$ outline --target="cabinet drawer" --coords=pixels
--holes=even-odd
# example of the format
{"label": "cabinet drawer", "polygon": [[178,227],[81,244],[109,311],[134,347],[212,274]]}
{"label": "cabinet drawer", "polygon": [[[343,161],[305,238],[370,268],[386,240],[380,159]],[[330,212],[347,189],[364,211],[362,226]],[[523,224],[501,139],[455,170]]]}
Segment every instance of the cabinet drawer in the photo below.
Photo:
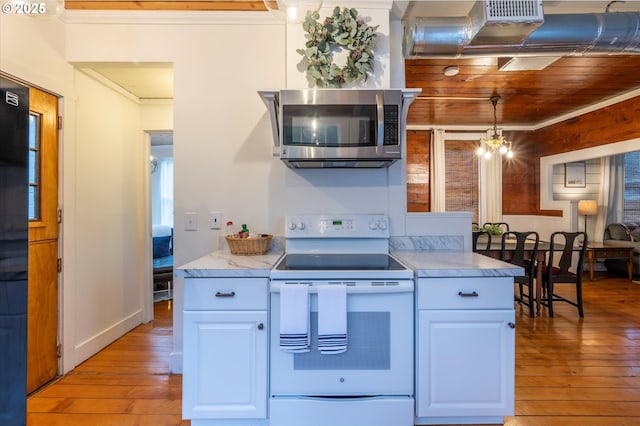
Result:
{"label": "cabinet drawer", "polygon": [[418,280],[417,297],[418,309],[513,309],[514,297],[514,286],[513,277],[483,277],[481,278],[426,278]]}
{"label": "cabinet drawer", "polygon": [[260,310],[267,309],[268,280],[264,278],[186,278],[185,282],[184,297],[184,310]]}

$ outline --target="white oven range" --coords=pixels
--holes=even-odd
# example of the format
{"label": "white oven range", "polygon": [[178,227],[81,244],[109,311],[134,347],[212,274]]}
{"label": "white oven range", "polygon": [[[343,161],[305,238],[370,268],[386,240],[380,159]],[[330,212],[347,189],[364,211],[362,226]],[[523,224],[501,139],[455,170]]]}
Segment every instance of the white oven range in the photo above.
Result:
{"label": "white oven range", "polygon": [[[413,425],[414,415],[413,380],[414,348],[413,324],[414,318],[414,295],[413,272],[389,254],[389,220],[387,216],[375,214],[292,215],[285,218],[286,254],[270,273],[270,426],[405,426]],[[319,292],[339,286],[346,295],[346,351],[338,354],[321,352],[319,346]],[[282,306],[281,296],[286,286],[304,286],[309,299],[309,347],[307,352],[293,353],[281,347],[281,317],[287,321],[287,306]]]}

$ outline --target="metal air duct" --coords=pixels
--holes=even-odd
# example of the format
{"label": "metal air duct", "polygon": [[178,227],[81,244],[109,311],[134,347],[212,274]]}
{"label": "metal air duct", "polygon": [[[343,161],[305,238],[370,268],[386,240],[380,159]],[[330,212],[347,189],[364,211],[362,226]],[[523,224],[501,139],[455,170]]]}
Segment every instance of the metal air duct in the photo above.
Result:
{"label": "metal air duct", "polygon": [[[440,17],[436,18],[424,17],[413,19],[405,25],[404,42],[403,49],[405,58],[419,58],[423,57],[442,58],[453,58],[477,56],[530,56],[608,54],[640,54],[640,12],[618,12],[612,13],[578,14],[556,14],[544,15],[544,23],[532,32],[520,42],[513,42],[512,38],[501,41],[497,36],[501,32],[499,27],[492,30],[493,37],[490,43],[479,43],[473,40],[477,34],[482,34],[483,28],[477,29],[477,21],[472,16],[448,18]],[[503,23],[505,30],[511,24]]]}

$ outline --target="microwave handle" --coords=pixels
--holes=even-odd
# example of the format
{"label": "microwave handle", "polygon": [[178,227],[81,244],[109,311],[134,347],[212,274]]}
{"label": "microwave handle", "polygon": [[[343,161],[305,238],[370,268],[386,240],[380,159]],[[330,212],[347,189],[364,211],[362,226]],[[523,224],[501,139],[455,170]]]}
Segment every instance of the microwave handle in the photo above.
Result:
{"label": "microwave handle", "polygon": [[377,93],[376,96],[377,118],[377,145],[382,147],[384,143],[384,99],[382,93]]}

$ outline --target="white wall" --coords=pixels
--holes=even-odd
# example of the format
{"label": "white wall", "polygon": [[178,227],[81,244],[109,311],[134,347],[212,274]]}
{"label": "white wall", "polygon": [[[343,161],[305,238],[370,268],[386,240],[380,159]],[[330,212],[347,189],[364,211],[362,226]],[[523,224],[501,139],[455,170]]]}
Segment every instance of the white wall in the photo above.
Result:
{"label": "white wall", "polygon": [[144,164],[140,110],[133,100],[77,71],[64,58],[66,27],[61,20],[50,18],[41,19],[0,13],[0,71],[60,96],[60,112],[63,117],[60,145],[61,151],[59,197],[63,212],[60,239],[63,268],[61,276],[61,314],[62,372],[66,372],[142,321],[145,269],[141,259],[144,255],[142,232],[144,200],[139,194],[145,178],[142,167],[148,167],[148,161]]}
{"label": "white wall", "polygon": [[[288,67],[297,46],[286,42],[301,37],[266,12],[220,13],[161,13],[67,11],[63,22],[1,15],[0,69],[62,95],[65,124],[63,140],[63,181],[62,200],[66,207],[64,235],[64,339],[65,371],[73,367],[102,342],[134,323],[144,305],[145,251],[149,207],[142,188],[148,180],[148,155],[143,130],[173,130],[175,171],[175,263],[183,264],[217,248],[219,232],[207,229],[207,215],[210,210],[222,211],[224,220],[245,223],[258,232],[282,233],[284,214],[298,212],[343,211],[390,213],[398,234],[404,226],[404,165],[400,162],[385,170],[289,170],[273,154],[267,111],[256,91],[283,88],[297,78]],[[173,62],[175,95],[172,121],[148,110],[72,68],[74,62]],[[391,80],[390,57],[399,58],[400,41],[390,41],[391,30],[401,34],[396,22],[391,26],[387,15],[392,2],[353,2],[371,25],[379,24],[382,34],[377,51],[376,77],[368,84],[388,88]],[[181,330],[181,281],[176,282],[174,329],[176,350],[173,369],[180,370]],[[185,212],[198,213],[198,231],[184,231],[179,225]],[[103,161],[115,162],[107,171]],[[301,57],[295,53],[294,64]]]}
{"label": "white wall", "polygon": [[136,102],[97,82],[81,72],[75,71],[75,88],[77,92],[77,140],[75,168],[76,216],[73,224],[78,231],[73,243],[78,261],[76,265],[76,309],[75,338],[76,360],[80,361],[87,358],[122,334],[142,322],[142,300],[139,284],[144,281],[144,270],[139,266],[144,264],[144,242],[141,238],[145,211],[144,200],[141,196],[144,192],[144,170],[149,158],[144,156],[144,135],[141,129],[140,108]]}
{"label": "white wall", "polygon": [[585,161],[585,187],[565,187],[565,163],[553,165],[553,176],[552,180],[553,190],[553,200],[571,200],[575,201],[582,200],[597,200],[600,192],[601,174],[600,169],[601,165],[600,158]]}
{"label": "white wall", "polygon": [[[66,58],[71,62],[172,62],[174,69],[174,108],[175,262],[178,266],[218,248],[220,231],[207,229],[207,216],[211,210],[221,211],[225,222],[247,223],[255,231],[282,234],[284,214],[291,213],[348,211],[386,213],[392,209],[404,213],[404,206],[390,205],[404,189],[403,165],[397,164],[388,169],[370,170],[290,170],[278,159],[272,156],[272,142],[267,109],[257,94],[258,90],[283,88],[297,77],[287,64],[293,54],[300,61],[293,42],[295,29],[278,22],[268,13],[249,13],[173,14],[133,13],[93,14],[80,12],[67,15]],[[371,9],[376,21],[385,16],[380,29],[384,34],[379,48],[380,56],[377,84],[389,84],[389,25],[388,10],[383,14],[377,9]],[[174,372],[180,369],[179,353],[181,349],[181,279],[176,281],[174,328],[176,352]],[[198,216],[198,231],[186,231],[182,228],[183,214],[194,211]],[[358,9],[363,14],[370,11]]]}

